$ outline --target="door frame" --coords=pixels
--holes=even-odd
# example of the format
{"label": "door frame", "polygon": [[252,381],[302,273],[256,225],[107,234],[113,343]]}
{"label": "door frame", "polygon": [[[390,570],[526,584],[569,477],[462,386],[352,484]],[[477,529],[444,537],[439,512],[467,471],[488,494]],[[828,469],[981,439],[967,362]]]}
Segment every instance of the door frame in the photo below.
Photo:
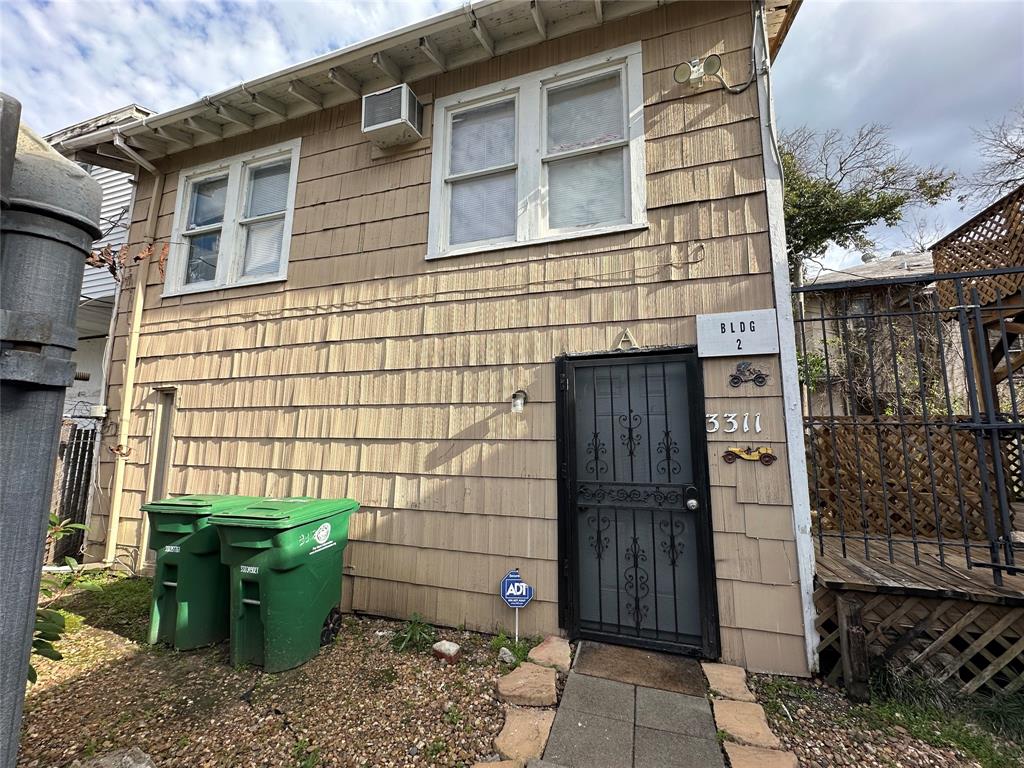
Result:
{"label": "door frame", "polygon": [[[558,621],[572,639],[583,638],[717,660],[721,649],[711,507],[711,493],[705,425],[705,401],[702,366],[694,345],[635,350],[563,355],[555,358],[557,479],[558,503]],[[698,518],[698,573],[702,583],[698,585],[702,628],[702,647],[680,645],[663,641],[591,632],[581,630],[579,612],[579,562],[570,485],[570,462],[575,458],[575,398],[570,383],[570,372],[578,362],[608,361],[612,363],[636,358],[637,362],[662,359],[686,363],[693,379],[688,379],[689,391],[698,396],[689,398],[688,406],[694,450],[694,484],[698,489],[702,513]],[[700,429],[699,437],[694,438],[693,429]]]}

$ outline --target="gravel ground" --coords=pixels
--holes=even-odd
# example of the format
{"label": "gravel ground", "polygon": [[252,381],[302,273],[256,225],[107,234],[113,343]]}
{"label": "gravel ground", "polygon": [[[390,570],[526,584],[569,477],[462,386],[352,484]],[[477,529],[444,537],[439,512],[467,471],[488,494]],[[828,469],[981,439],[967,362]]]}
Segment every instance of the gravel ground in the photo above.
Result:
{"label": "gravel ground", "polygon": [[767,714],[772,729],[781,738],[785,749],[793,751],[804,768],[832,768],[837,765],[861,768],[980,768],[984,766],[1016,766],[1018,753],[1014,745],[1004,745],[1006,757],[998,753],[993,758],[989,752],[981,762],[954,745],[937,746],[933,742],[945,741],[939,731],[951,727],[938,722],[929,732],[935,736],[925,741],[912,735],[908,727],[920,727],[920,721],[899,726],[900,708],[889,705],[866,707],[852,705],[841,690],[822,682],[760,675],[751,675],[751,686]]}
{"label": "gravel ground", "polygon": [[439,630],[439,639],[452,639],[464,647],[463,661],[452,667],[425,653],[392,651],[389,641],[401,623],[376,619],[348,617],[339,638],[305,666],[272,676],[251,668],[233,669],[227,662],[227,644],[186,654],[145,646],[128,638],[138,636],[139,621],[114,631],[84,623],[60,644],[64,662],[38,661],[39,683],[29,687],[18,766],[54,768],[117,748],[136,746],[149,753],[160,768],[224,766],[280,766],[290,768],[317,768],[321,766],[463,766],[493,754],[492,739],[503,723],[502,709],[494,697],[494,682],[502,671],[483,634]]}

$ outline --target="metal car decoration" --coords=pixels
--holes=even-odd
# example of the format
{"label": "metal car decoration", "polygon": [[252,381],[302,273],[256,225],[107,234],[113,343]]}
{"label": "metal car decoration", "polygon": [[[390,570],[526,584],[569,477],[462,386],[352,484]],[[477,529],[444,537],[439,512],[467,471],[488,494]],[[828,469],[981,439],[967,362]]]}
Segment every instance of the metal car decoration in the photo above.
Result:
{"label": "metal car decoration", "polygon": [[740,387],[744,383],[752,382],[758,387],[764,387],[767,383],[768,379],[768,375],[762,371],[756,368],[748,361],[743,361],[738,364],[734,373],[730,374],[728,382],[731,387],[736,388]]}
{"label": "metal car decoration", "polygon": [[723,460],[728,464],[733,464],[739,459],[747,461],[756,461],[766,466],[772,465],[778,459],[771,448],[766,446],[755,448],[749,446],[745,449],[737,448],[730,448],[725,451],[722,456]]}

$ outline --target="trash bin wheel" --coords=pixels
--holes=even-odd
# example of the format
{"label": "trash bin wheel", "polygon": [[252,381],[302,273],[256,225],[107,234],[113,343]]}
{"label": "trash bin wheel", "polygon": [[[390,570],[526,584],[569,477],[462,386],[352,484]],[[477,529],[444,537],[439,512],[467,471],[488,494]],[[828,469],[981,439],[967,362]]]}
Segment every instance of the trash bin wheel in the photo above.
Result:
{"label": "trash bin wheel", "polygon": [[324,621],[321,633],[321,640],[320,645],[325,646],[331,644],[340,632],[342,625],[342,614],[339,608],[335,605],[331,610]]}

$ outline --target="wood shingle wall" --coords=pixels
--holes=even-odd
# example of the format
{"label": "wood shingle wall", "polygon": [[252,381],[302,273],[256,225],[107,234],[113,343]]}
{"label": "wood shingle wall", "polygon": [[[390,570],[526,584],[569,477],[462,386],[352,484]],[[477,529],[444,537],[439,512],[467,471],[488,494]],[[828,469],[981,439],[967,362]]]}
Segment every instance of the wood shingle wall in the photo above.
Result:
{"label": "wood shingle wall", "polygon": [[[748,76],[752,22],[749,2],[686,2],[621,20],[412,84],[427,107],[423,125],[432,125],[432,99],[640,40],[643,44],[649,229],[426,262],[431,137],[394,153],[373,150],[360,134],[358,104],[349,104],[171,157],[158,220],[158,239],[169,238],[179,169],[295,137],[302,139],[288,281],[164,299],[159,271],[151,268],[145,298],[119,541],[137,548],[141,531],[154,385],[177,386],[170,492],[351,496],[365,507],[352,524],[345,599],[356,610],[403,617],[416,611],[436,622],[490,630],[513,620],[496,596],[497,581],[515,566],[536,586],[536,602],[520,616],[525,633],[557,630],[557,518],[553,359],[560,354],[608,350],[627,327],[641,346],[693,344],[697,313],[772,307],[773,297],[756,88],[731,96],[712,82],[695,92],[674,84],[671,69],[682,60],[719,52],[727,82],[744,82]],[[711,480],[723,656],[758,669],[806,673],[778,358],[751,359],[771,376],[768,387],[732,389],[725,382],[737,360],[708,360],[704,368],[709,411],[760,410],[766,431],[757,438],[781,458],[773,467],[720,461],[730,436],[711,435]],[[130,289],[121,301],[108,401],[112,415],[120,408]],[[100,499],[91,521],[92,554],[102,554],[113,456],[104,446]],[[132,242],[140,242],[153,179],[142,179],[133,216]],[[519,388],[530,393],[524,413],[511,414],[508,397]]]}

